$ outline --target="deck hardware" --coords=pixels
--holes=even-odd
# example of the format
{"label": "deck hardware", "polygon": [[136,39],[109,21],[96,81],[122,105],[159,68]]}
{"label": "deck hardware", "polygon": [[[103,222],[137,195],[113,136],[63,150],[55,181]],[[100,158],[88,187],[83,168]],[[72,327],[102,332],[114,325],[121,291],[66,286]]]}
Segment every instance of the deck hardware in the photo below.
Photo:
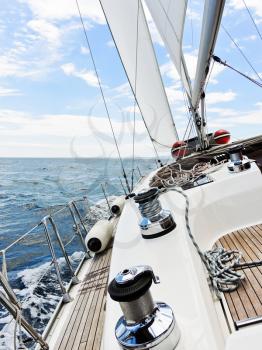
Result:
{"label": "deck hardware", "polygon": [[247,319],[236,321],[234,323],[237,331],[238,330],[241,328],[249,326],[260,323],[262,323],[262,317],[260,316],[256,317],[252,317]]}
{"label": "deck hardware", "polygon": [[139,210],[142,217],[140,224],[141,232],[143,238],[147,239],[156,238],[164,235],[168,233],[173,230],[177,226],[170,211],[162,209],[161,203],[158,198],[159,196],[159,190],[155,187],[156,188],[147,189],[140,192],[134,197],[135,202],[139,204]]}
{"label": "deck hardware", "polygon": [[123,315],[118,321],[115,328],[115,334],[119,344],[122,349],[137,349],[141,350],[155,348],[153,349],[174,350],[179,341],[181,335],[172,310],[165,302],[155,302],[152,297],[150,290],[153,281],[156,284],[160,283],[159,278],[154,273],[151,267],[146,265],[141,265],[122,270],[109,284],[108,292],[113,300],[119,302]]}
{"label": "deck hardware", "polygon": [[244,156],[242,152],[243,152],[244,148],[242,144],[236,146],[234,146],[228,149],[228,153],[230,158],[230,160],[228,164],[228,168],[229,172],[239,173],[240,172],[250,169],[251,165],[250,160],[245,156]]}

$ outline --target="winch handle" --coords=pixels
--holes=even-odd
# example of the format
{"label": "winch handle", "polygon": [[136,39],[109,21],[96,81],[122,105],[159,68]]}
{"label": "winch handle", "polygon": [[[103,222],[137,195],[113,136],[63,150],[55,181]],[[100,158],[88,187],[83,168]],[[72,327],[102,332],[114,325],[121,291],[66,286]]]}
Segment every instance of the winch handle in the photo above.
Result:
{"label": "winch handle", "polygon": [[137,278],[137,277],[149,272],[151,274],[153,282],[156,284],[158,284],[161,282],[160,281],[159,277],[155,275],[152,268],[148,265],[140,265],[127,269],[126,269],[122,271],[117,275],[115,279],[118,284],[124,284],[127,282],[129,282]]}

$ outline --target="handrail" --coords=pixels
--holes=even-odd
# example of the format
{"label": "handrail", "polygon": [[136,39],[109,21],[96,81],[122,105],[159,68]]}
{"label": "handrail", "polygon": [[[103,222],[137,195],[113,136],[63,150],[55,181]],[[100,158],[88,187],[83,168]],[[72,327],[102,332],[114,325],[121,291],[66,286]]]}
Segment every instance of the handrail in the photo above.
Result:
{"label": "handrail", "polygon": [[5,248],[0,251],[2,258],[2,273],[0,270],[0,285],[2,285],[6,294],[0,291],[0,302],[16,320],[20,317],[22,327],[32,336],[35,341],[39,343],[42,349],[47,350],[48,346],[43,337],[40,336],[37,332],[24,318],[21,314],[21,306],[23,302],[20,304],[15,295],[8,281],[7,273],[6,252],[16,244],[17,244],[30,234],[36,229],[41,226],[44,228],[44,234],[52,259],[50,265],[37,282],[38,285],[51,266],[54,266],[57,278],[63,295],[62,302],[66,303],[72,300],[68,292],[68,289],[64,285],[60,269],[51,237],[51,229],[54,234],[71,275],[71,279],[69,285],[78,283],[80,282],[74,271],[57,226],[53,217],[64,210],[68,209],[72,217],[76,229],[71,239],[78,236],[85,252],[85,256],[81,260],[80,264],[82,264],[83,260],[90,257],[89,253],[85,245],[84,239],[82,231],[86,236],[88,232],[76,203],[78,203],[86,200],[88,198],[84,197],[82,199],[74,200],[69,202],[62,208],[50,215],[45,216],[40,222]]}
{"label": "handrail", "polygon": [[0,302],[9,312],[13,317],[16,321],[19,317],[19,313],[20,314],[20,318],[21,324],[25,330],[29,333],[36,342],[40,344],[41,348],[41,349],[46,350],[50,349],[48,345],[44,340],[35,330],[24,318],[25,317],[21,317],[21,307],[18,302],[15,296],[11,287],[5,277],[0,273],[0,284],[3,286],[7,296],[2,292],[0,290]]}

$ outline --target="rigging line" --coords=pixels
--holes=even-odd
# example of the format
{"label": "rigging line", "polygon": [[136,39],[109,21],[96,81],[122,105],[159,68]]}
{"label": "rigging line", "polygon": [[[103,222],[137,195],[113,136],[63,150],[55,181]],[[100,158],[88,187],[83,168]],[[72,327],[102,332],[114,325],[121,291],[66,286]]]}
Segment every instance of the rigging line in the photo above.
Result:
{"label": "rigging line", "polygon": [[[131,82],[127,73],[126,69],[119,51],[114,37],[108,21],[107,18],[102,2],[99,0],[101,8],[105,17],[108,27],[109,30],[111,34],[112,39],[115,45],[121,63],[126,76],[130,87],[132,92],[133,92],[134,95],[134,91],[132,87]],[[155,153],[156,163],[162,166],[162,163],[160,159],[154,143],[155,142],[159,143],[153,139],[151,135],[148,127],[146,124],[141,108],[136,98],[136,96],[134,96],[141,115],[143,121],[148,134],[153,147]]]}
{"label": "rigging line", "polygon": [[186,109],[186,113],[188,118],[188,123],[183,136],[182,140],[184,141],[185,139],[188,128],[191,121],[192,116],[193,117],[192,113],[191,116],[188,112],[188,106],[186,102],[185,95],[185,93],[183,89],[182,90],[183,94],[183,98]]}
{"label": "rigging line", "polygon": [[[192,115],[193,118],[193,114],[192,112],[189,104],[188,103],[188,98],[187,100],[185,96],[186,94],[185,89],[182,85],[183,99],[184,97],[184,103],[187,109],[188,120],[189,119],[190,119]],[[197,135],[197,132],[195,123],[194,122],[194,127],[195,135]]]}
{"label": "rigging line", "polygon": [[261,40],[262,40],[262,34],[261,34],[257,25],[253,17],[251,12],[246,4],[245,0],[242,0],[242,2],[243,2],[246,9],[250,17],[252,22],[253,22],[255,28]]}
{"label": "rigging line", "polygon": [[[131,188],[133,192],[134,182],[134,168],[135,148],[135,144],[136,124],[136,98],[134,98],[134,102],[133,119],[133,127],[132,154],[132,165],[131,184]],[[138,56],[138,50],[139,30],[139,25],[140,5],[140,0],[137,0],[137,7],[138,5],[137,14],[137,26],[136,31],[137,29],[136,38],[136,46],[135,69],[135,75],[134,92],[134,96],[136,96],[137,84],[137,76]]]}
{"label": "rigging line", "polygon": [[255,74],[256,74],[260,81],[261,80],[262,82],[262,79],[254,67],[249,60],[240,47],[230,34],[224,26],[223,24],[221,25],[227,35],[234,44],[241,54],[242,56],[251,68]]}
{"label": "rigging line", "polygon": [[[192,114],[190,121],[189,119],[189,124],[187,125],[189,125],[191,121],[191,124],[188,135],[187,137],[185,150],[188,150],[189,148],[189,141],[193,125],[194,125],[193,115]],[[186,153],[186,151],[182,157],[182,159],[187,155]]]}
{"label": "rigging line", "polygon": [[229,65],[226,61],[222,61],[218,56],[213,55],[214,62],[215,60],[216,62],[221,64],[231,69],[247,79],[260,87],[262,87],[262,83],[259,82],[245,74],[233,67]]}
{"label": "rigging line", "polygon": [[186,136],[189,126],[191,122],[192,116],[191,116],[188,121],[184,134],[182,140],[185,141]]}
{"label": "rigging line", "polygon": [[123,162],[118,145],[116,137],[112,123],[107,105],[105,97],[101,83],[99,77],[97,69],[92,51],[90,43],[88,38],[86,29],[84,23],[78,0],[75,0],[76,2],[77,7],[80,19],[83,29],[85,37],[88,47],[95,72],[99,87],[100,91],[103,101],[107,116],[110,126],[114,141],[117,151],[122,170],[124,179],[125,179],[126,185],[129,192],[130,193],[131,191],[126,174]]}

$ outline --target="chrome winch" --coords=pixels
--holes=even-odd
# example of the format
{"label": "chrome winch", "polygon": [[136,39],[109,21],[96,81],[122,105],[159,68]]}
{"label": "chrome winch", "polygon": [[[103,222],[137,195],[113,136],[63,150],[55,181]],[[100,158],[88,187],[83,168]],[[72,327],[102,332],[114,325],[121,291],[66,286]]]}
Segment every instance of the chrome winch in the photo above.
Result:
{"label": "chrome winch", "polygon": [[162,209],[161,203],[158,198],[159,196],[159,188],[150,188],[152,189],[147,189],[140,192],[134,197],[135,202],[139,204],[139,210],[142,217],[140,222],[140,226],[143,238],[149,239],[159,237],[168,233],[173,230],[177,226],[170,211]]}
{"label": "chrome winch", "polygon": [[159,278],[155,276],[150,266],[144,265],[126,269],[121,272],[113,279],[109,285],[108,292],[113,300],[119,302],[123,315],[118,321],[115,328],[115,334],[118,342],[122,349],[137,349],[142,350],[155,348],[153,350],[174,350],[180,338],[180,332],[175,319],[172,309],[165,302],[154,302],[150,290],[153,281],[159,284]]}
{"label": "chrome winch", "polygon": [[244,156],[242,152],[244,149],[243,145],[241,144],[232,147],[228,149],[228,153],[230,158],[228,165],[228,170],[231,172],[236,172],[234,173],[241,172],[250,168],[251,166],[250,160],[245,156]]}

